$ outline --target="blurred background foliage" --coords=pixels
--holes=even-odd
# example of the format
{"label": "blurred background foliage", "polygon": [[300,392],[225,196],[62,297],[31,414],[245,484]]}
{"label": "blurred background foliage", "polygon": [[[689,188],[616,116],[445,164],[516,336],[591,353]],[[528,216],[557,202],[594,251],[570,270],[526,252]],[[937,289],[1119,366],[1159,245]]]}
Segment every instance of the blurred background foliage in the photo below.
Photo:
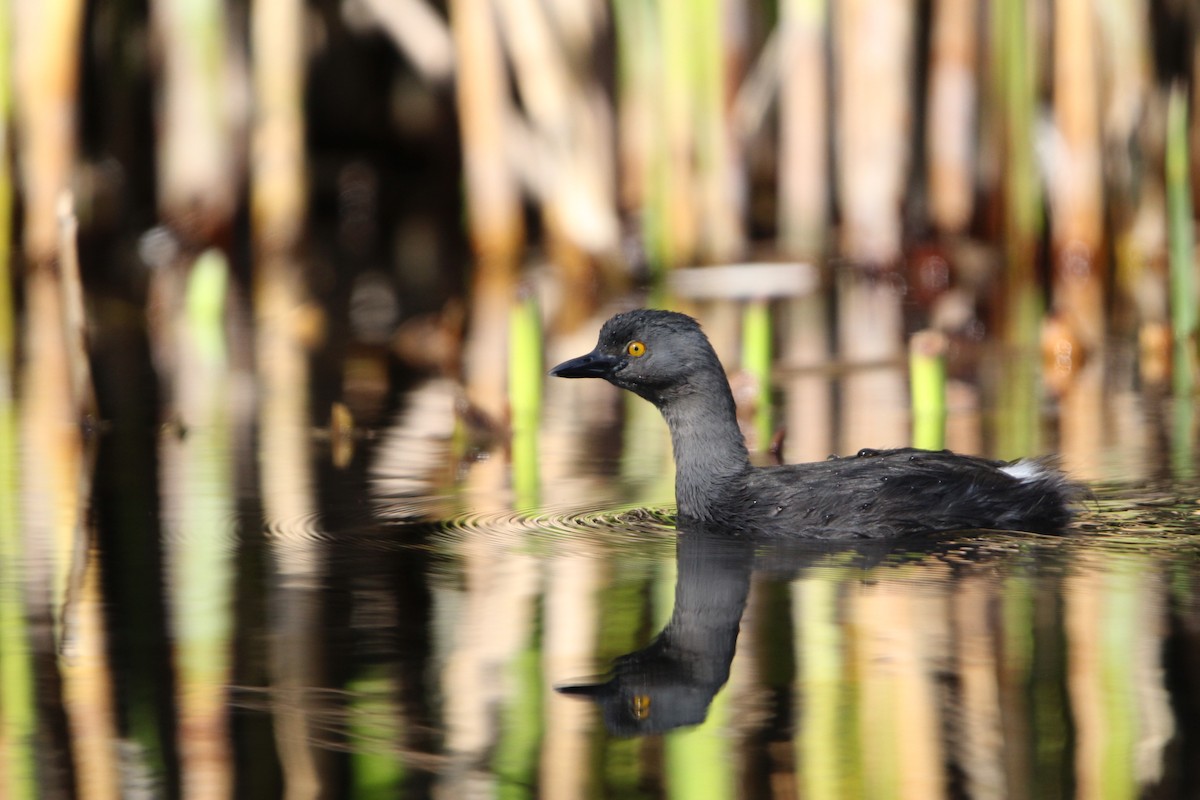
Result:
{"label": "blurred background foliage", "polygon": [[[34,276],[62,260],[62,196],[69,191],[78,219],[79,260],[91,334],[145,318],[160,370],[171,361],[163,324],[183,308],[185,279],[200,254],[216,249],[229,263],[230,320],[289,318],[305,351],[383,348],[400,363],[455,372],[465,363],[469,385],[503,386],[504,336],[463,340],[463,330],[503,330],[517,282],[538,281],[552,330],[579,325],[605,297],[681,266],[773,261],[815,263],[828,287],[847,275],[884,287],[908,312],[907,330],[931,325],[968,342],[994,332],[1030,346],[1040,340],[1048,361],[1071,370],[1115,333],[1140,340],[1147,376],[1165,381],[1176,342],[1174,371],[1190,373],[1196,320],[1191,196],[1197,182],[1192,115],[1196,6],[1179,0],[844,0],[702,0],[313,0],[111,0],[5,0],[0,101],[11,168],[0,174],[1,370],[11,377],[19,309],[34,310]],[[1171,103],[1177,108],[1175,171],[1167,145]],[[898,348],[906,327],[882,325]],[[861,308],[847,303],[841,315],[863,323]]]}

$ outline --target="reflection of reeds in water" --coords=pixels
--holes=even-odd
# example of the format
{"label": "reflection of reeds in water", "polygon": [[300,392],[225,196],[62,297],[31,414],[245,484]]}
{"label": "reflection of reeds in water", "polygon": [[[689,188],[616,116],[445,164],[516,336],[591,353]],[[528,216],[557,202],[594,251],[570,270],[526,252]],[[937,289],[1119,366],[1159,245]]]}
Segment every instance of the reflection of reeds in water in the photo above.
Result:
{"label": "reflection of reeds in water", "polygon": [[[26,277],[25,365],[22,383],[20,504],[23,533],[23,572],[31,646],[43,665],[54,664],[53,654],[61,647],[66,654],[79,653],[79,662],[63,664],[57,677],[61,681],[67,732],[81,740],[77,757],[96,767],[95,796],[116,796],[116,779],[106,749],[116,733],[110,694],[103,689],[107,672],[101,655],[107,647],[96,594],[97,564],[88,560],[92,553],[87,519],[95,441],[84,440],[83,423],[95,414],[82,327],[82,303],[75,243],[76,223],[69,195],[64,195],[56,214],[55,238],[48,253],[26,253],[34,266]],[[47,722],[57,700],[44,690],[39,693],[40,733],[53,736]]]}
{"label": "reflection of reeds in water", "polygon": [[206,251],[194,263],[185,292],[185,314],[175,321],[176,367],[171,391],[182,428],[166,428],[160,436],[160,454],[166,576],[174,646],[173,661],[177,691],[178,749],[183,797],[225,797],[235,785],[226,692],[232,672],[234,620],[233,616],[235,475],[235,431],[249,422],[236,416],[232,377],[224,331],[227,265],[218,251]]}
{"label": "reflection of reeds in water", "polygon": [[1067,579],[1066,604],[1066,634],[1070,643],[1068,683],[1076,744],[1074,765],[1079,797],[1138,796],[1144,787],[1156,784],[1162,777],[1164,749],[1174,734],[1174,725],[1161,657],[1161,583],[1146,578],[1145,567],[1149,559],[1125,557],[1101,570],[1086,569]]}
{"label": "reflection of reeds in water", "polygon": [[[1032,581],[1030,573],[1005,560],[1000,574],[987,564],[958,563],[953,572],[929,557],[906,567],[880,566],[865,573],[834,568],[815,569],[792,583],[797,666],[796,772],[806,797],[938,797],[951,785],[941,764],[952,764],[971,797],[1005,798],[1036,786],[1040,795],[1076,780],[1084,796],[1099,796],[1116,786],[1128,797],[1161,779],[1165,744],[1171,739],[1174,723],[1165,692],[1162,656],[1162,602],[1130,576],[1146,574],[1143,561],[1113,565],[1106,559],[1083,558],[1084,569],[1060,588]],[[1052,599],[1062,589],[1068,607],[1067,640],[1062,642]],[[1072,753],[1067,715],[1074,717],[1077,745]]]}
{"label": "reflection of reeds in water", "polygon": [[10,374],[5,372],[0,390],[0,786],[6,796],[19,800],[32,800],[35,796],[35,757],[33,744],[36,725],[34,702],[34,664],[28,649],[29,635],[22,582],[23,562],[20,514],[20,482],[18,477],[17,414],[11,391]]}
{"label": "reflection of reeds in water", "polygon": [[[663,747],[665,781],[670,797],[709,797],[719,800],[735,797],[736,775],[730,728],[731,718],[731,691],[722,691],[715,697],[703,722],[697,726],[666,732]],[[651,589],[654,622],[659,629],[666,626],[672,615],[676,594],[677,564],[671,562],[662,564],[654,577]],[[736,683],[737,677],[731,666],[730,684]],[[697,665],[697,669],[704,669],[707,665]]]}
{"label": "reflection of reeds in water", "polygon": [[792,583],[792,616],[795,634],[797,732],[793,739],[796,752],[797,783],[807,796],[819,800],[862,795],[861,768],[854,742],[857,732],[852,682],[849,675],[843,629],[838,624],[838,589],[841,583],[833,572],[821,575],[801,577]]}

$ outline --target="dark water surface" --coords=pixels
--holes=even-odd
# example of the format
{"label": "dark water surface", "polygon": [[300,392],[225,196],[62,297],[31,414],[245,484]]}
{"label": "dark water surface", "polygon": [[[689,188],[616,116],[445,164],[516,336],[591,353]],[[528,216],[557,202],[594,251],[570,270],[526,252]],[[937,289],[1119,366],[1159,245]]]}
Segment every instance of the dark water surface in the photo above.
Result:
{"label": "dark water surface", "polygon": [[[404,394],[392,419],[340,455],[326,434],[305,429],[279,432],[192,410],[190,426],[155,429],[118,420],[98,438],[91,546],[65,575],[41,568],[37,551],[3,574],[7,621],[20,597],[31,611],[26,632],[5,639],[1,780],[19,797],[584,797],[1028,798],[1200,797],[1200,513],[1188,410],[1105,385],[1043,407],[1030,449],[1061,452],[1067,467],[1095,487],[1095,494],[1065,537],[977,533],[871,549],[811,549],[798,542],[746,543],[719,532],[673,528],[669,440],[653,409],[587,382],[549,383],[542,425],[530,441],[480,450],[456,424],[454,387],[431,380]],[[798,434],[785,390],[779,419],[789,421],[789,461],[825,451],[906,444],[905,416],[880,398],[860,420],[845,393],[838,418],[810,421],[829,438],[813,442]],[[960,402],[950,417],[950,447],[1007,455],[988,415]]]}

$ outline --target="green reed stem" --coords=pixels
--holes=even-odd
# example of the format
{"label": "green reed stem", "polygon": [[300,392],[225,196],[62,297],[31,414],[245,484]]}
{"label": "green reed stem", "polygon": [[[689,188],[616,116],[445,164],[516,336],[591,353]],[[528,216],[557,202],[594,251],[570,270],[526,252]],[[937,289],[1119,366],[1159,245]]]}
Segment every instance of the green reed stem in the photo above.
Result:
{"label": "green reed stem", "polygon": [[997,0],[992,6],[992,23],[995,85],[993,91],[999,110],[989,122],[997,126],[1003,160],[1004,236],[1006,282],[1009,307],[1006,337],[1010,344],[1029,346],[1036,342],[1041,309],[1036,276],[1037,240],[1040,234],[1042,215],[1042,199],[1034,150],[1033,133],[1037,110],[1037,61],[1026,0]]}
{"label": "green reed stem", "polygon": [[224,363],[226,352],[224,321],[225,304],[229,277],[228,263],[223,253],[219,249],[212,248],[202,253],[195,261],[189,275],[184,297],[185,313],[189,334],[208,363],[216,365]]}
{"label": "green reed stem", "polygon": [[403,746],[402,718],[394,700],[397,690],[395,679],[383,665],[376,664],[368,667],[349,681],[347,686],[350,741],[352,745],[349,768],[352,796],[358,800],[382,800],[395,797],[401,792],[405,771],[403,759],[397,757]]}
{"label": "green reed stem", "polygon": [[17,467],[17,417],[11,397],[6,390],[0,397],[0,777],[0,796],[22,800],[32,800],[36,795],[36,764],[34,746],[37,723],[34,702],[35,688],[23,591],[21,532],[18,513],[20,492],[20,482]]}
{"label": "green reed stem", "polygon": [[507,666],[516,690],[510,697],[502,714],[501,729],[491,765],[499,781],[495,796],[501,800],[522,800],[535,797],[534,788],[537,784],[538,758],[542,734],[542,694],[544,689],[539,642],[531,641],[527,648],[514,656]]}
{"label": "green reed stem", "polygon": [[1168,99],[1165,166],[1167,187],[1170,290],[1170,304],[1174,345],[1174,388],[1177,396],[1189,393],[1195,382],[1194,349],[1197,321],[1197,300],[1194,273],[1194,253],[1195,239],[1189,170],[1187,98],[1183,86],[1174,85]]}
{"label": "green reed stem", "polygon": [[[35,691],[22,590],[22,565],[19,514],[20,483],[17,465],[17,415],[13,400],[15,357],[15,312],[12,284],[11,240],[12,232],[12,179],[8,157],[0,159],[0,777],[0,795],[21,800],[35,797],[35,764],[33,747],[36,725],[36,712],[32,701]],[[8,0],[0,0],[0,145],[8,141],[11,103],[9,65],[11,61],[9,27],[11,9]],[[0,146],[0,151],[7,154],[7,146]]]}
{"label": "green reed stem", "polygon": [[762,451],[769,447],[773,433],[773,424],[771,402],[772,328],[769,302],[765,300],[752,300],[744,308],[742,336],[742,367],[755,380],[756,394],[755,429],[757,437],[757,448]]}
{"label": "green reed stem", "polygon": [[939,450],[945,448],[947,407],[946,394],[946,337],[938,331],[927,330],[916,333],[911,339],[909,353],[910,383],[913,430],[912,435],[913,446],[924,449]]}
{"label": "green reed stem", "polygon": [[540,500],[540,483],[537,446],[542,404],[542,389],[544,380],[543,349],[543,335],[539,305],[535,295],[529,293],[517,300],[510,313],[509,325],[508,391],[512,426],[512,476],[515,500],[519,508],[534,508]]}

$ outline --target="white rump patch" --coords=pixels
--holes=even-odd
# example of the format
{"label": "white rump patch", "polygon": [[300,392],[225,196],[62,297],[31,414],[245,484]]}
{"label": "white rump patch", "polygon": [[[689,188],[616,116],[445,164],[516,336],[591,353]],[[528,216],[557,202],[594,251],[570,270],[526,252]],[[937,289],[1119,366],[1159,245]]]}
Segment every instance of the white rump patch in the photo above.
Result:
{"label": "white rump patch", "polygon": [[1043,479],[1047,475],[1043,466],[1035,461],[1029,460],[1022,460],[1000,467],[1000,470],[1021,481],[1026,482],[1031,482]]}

